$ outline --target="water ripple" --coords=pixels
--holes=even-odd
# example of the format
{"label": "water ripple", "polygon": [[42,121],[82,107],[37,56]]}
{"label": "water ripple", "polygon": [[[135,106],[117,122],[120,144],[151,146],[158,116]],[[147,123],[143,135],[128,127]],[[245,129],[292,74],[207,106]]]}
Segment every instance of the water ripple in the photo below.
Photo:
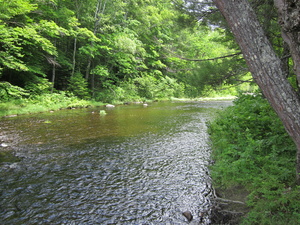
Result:
{"label": "water ripple", "polygon": [[[45,124],[30,126],[32,130],[27,133],[26,128],[19,127],[14,132],[20,139],[16,145],[17,153],[22,159],[19,163],[1,165],[0,169],[1,177],[0,221],[4,224],[175,224],[188,224],[187,220],[181,215],[182,211],[190,210],[194,216],[194,222],[200,221],[199,212],[208,211],[201,224],[209,224],[209,212],[211,193],[210,179],[209,172],[207,168],[210,154],[205,122],[210,118],[212,108],[205,104],[193,103],[182,103],[173,105],[159,104],[140,109],[136,107],[120,109],[108,113],[116,113],[107,123],[102,120],[95,120],[95,114],[88,117],[86,113],[76,113],[76,126],[83,128],[87,122],[90,131],[95,131],[92,135],[69,131],[64,128],[71,138],[67,134],[57,138],[58,134],[63,132],[61,127],[66,126],[61,119],[64,115],[57,115],[61,125],[53,125],[43,136],[40,131],[45,128]],[[114,136],[104,135],[99,129],[109,130],[113,122]],[[138,124],[139,132],[134,131],[138,126],[132,122],[139,118],[144,118]],[[12,129],[12,124],[16,120],[6,121],[7,129]],[[125,121],[121,118],[122,113],[130,114]],[[51,116],[44,118],[55,122],[55,118]],[[85,121],[85,124],[77,124],[79,121]],[[38,133],[39,142],[34,136]]]}

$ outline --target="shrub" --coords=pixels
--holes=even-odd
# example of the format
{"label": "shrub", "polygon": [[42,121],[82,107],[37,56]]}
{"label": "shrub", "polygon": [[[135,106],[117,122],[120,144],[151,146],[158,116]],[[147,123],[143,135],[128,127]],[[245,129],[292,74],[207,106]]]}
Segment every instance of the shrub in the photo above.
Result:
{"label": "shrub", "polygon": [[290,137],[287,134],[281,122],[266,100],[260,95],[242,95],[234,102],[234,106],[228,108],[221,112],[214,121],[209,124],[209,132],[212,143],[212,147],[213,151],[212,156],[215,162],[211,169],[213,179],[216,186],[229,186],[238,184],[242,184],[251,193],[248,197],[248,205],[253,206],[248,216],[244,221],[245,224],[279,224],[275,222],[279,220],[284,224],[290,224],[300,218],[300,206],[295,202],[299,201],[299,188],[295,184],[295,160],[296,148]]}
{"label": "shrub", "polygon": [[156,77],[145,74],[139,77],[120,82],[119,86],[110,84],[109,88],[103,89],[97,92],[96,91],[95,99],[100,100],[104,102],[117,102],[132,101],[149,100],[164,99],[168,99],[172,97],[183,97],[185,88],[183,84],[178,82],[175,78],[163,77],[157,78]]}
{"label": "shrub", "polygon": [[50,82],[45,78],[35,76],[30,79],[30,81],[26,82],[25,87],[25,89],[29,91],[30,93],[30,95],[40,95],[48,93],[50,93],[52,87],[52,83]]}
{"label": "shrub", "polygon": [[143,76],[133,79],[132,82],[135,86],[137,92],[140,97],[148,99],[159,99],[175,97],[182,97],[184,94],[184,89],[185,89],[183,84],[178,82],[176,79],[168,77],[168,76],[157,78],[153,76],[147,75],[143,75]]}
{"label": "shrub", "polygon": [[75,73],[74,76],[71,77],[69,83],[68,90],[74,94],[76,96],[82,99],[89,99],[90,97],[90,95],[88,87],[88,83],[85,79],[82,74],[78,73]]}

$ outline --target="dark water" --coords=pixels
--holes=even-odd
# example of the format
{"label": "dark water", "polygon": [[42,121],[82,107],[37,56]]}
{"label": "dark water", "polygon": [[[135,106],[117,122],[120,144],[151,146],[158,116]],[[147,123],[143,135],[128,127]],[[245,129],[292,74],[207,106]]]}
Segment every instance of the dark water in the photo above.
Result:
{"label": "dark water", "polygon": [[230,104],[226,102],[190,102],[188,103],[154,103],[146,107],[139,105],[120,106],[112,109],[105,109],[108,115],[100,116],[99,109],[92,113],[96,109],[71,110],[1,119],[1,137],[6,139],[9,145],[21,159],[20,162],[2,164],[0,171],[1,180],[0,207],[0,224],[166,224],[188,224],[187,219],[180,214],[188,209],[194,216],[193,224],[200,223],[199,212],[208,211],[200,224],[209,224],[209,211],[211,195],[211,182],[208,169],[210,152],[205,122],[209,120],[217,110]]}

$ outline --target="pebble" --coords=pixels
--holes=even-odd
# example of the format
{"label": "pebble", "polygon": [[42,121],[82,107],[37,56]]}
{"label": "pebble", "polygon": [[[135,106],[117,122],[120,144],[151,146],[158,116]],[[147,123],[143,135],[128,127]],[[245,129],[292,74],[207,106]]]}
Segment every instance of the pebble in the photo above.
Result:
{"label": "pebble", "polygon": [[8,147],[9,145],[5,143],[1,143],[1,147]]}

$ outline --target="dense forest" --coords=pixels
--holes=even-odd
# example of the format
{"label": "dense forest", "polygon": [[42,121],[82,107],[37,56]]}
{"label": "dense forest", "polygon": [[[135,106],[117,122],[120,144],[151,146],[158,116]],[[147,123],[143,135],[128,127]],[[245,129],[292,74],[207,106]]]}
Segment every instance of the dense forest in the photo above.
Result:
{"label": "dense forest", "polygon": [[196,97],[207,94],[211,91],[219,87],[227,88],[244,82],[249,79],[248,71],[238,48],[214,7],[209,3],[195,4],[191,1],[173,0],[129,0],[125,1],[91,0],[87,1],[79,0],[72,1],[46,0],[21,0],[7,1],[1,0],[0,13],[1,41],[0,58],[0,101],[7,101],[20,98],[29,98],[49,94],[62,94],[68,96],[75,96],[81,99],[106,102],[121,101],[128,101],[177,97]]}

